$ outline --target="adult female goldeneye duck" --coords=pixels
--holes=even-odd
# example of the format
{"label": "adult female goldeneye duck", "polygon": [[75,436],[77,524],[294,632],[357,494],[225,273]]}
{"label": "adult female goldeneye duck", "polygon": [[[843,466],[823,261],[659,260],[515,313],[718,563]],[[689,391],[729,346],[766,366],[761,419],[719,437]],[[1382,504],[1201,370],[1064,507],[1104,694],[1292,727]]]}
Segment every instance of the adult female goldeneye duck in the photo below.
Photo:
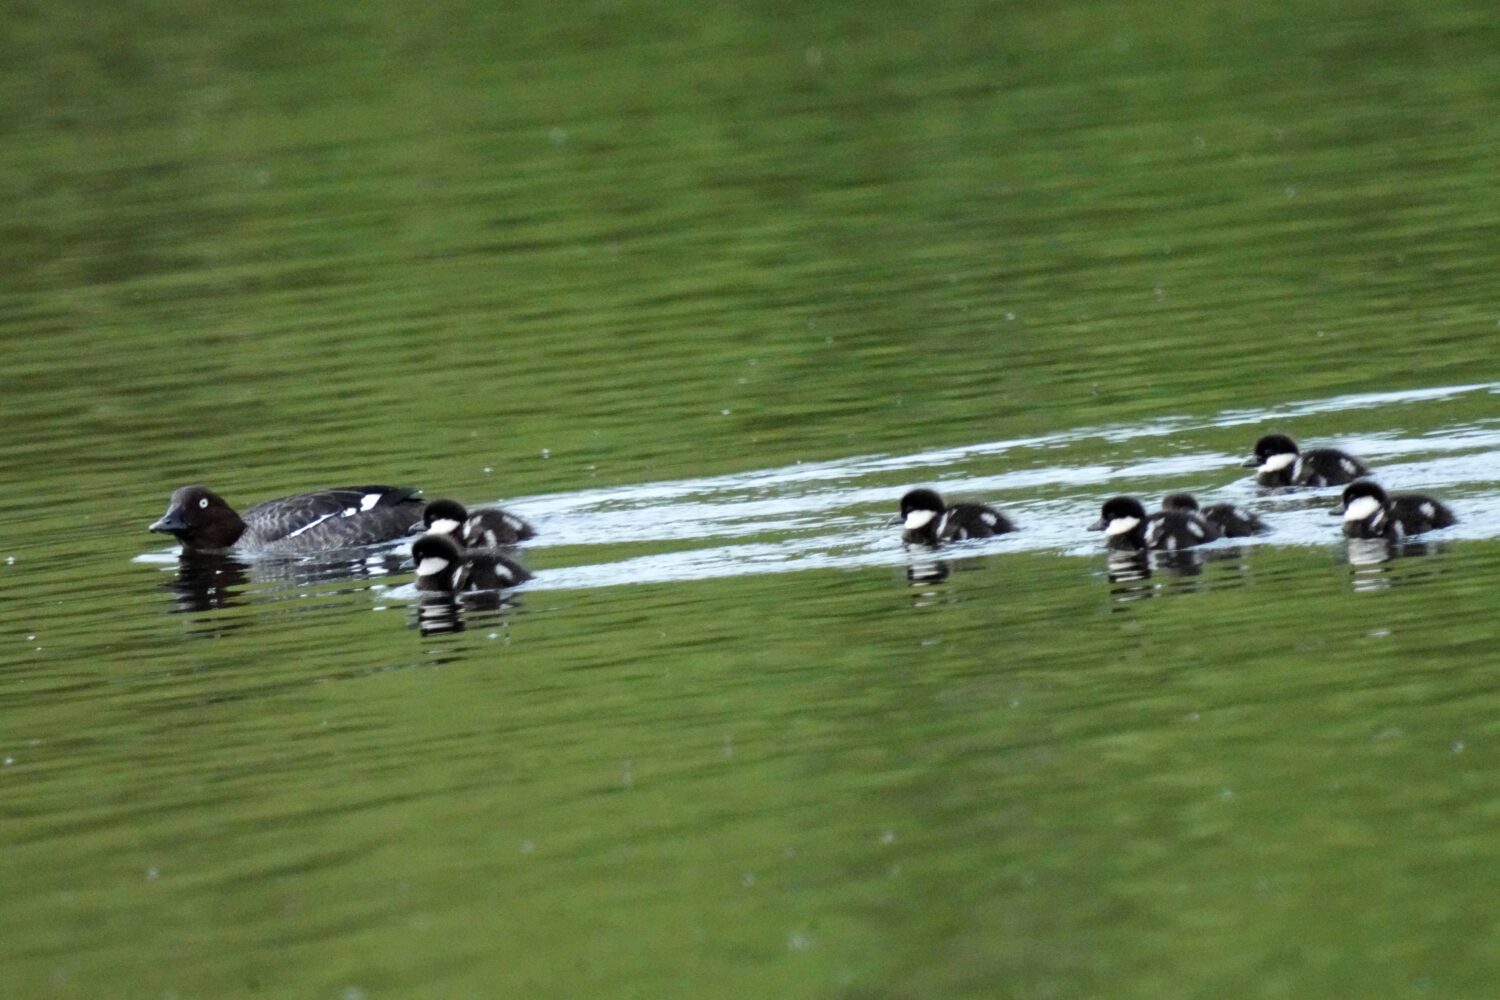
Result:
{"label": "adult female goldeneye duck", "polygon": [[1114,497],[1102,506],[1100,517],[1088,530],[1103,530],[1106,534],[1108,549],[1120,551],[1149,549],[1174,550],[1192,547],[1220,537],[1217,528],[1193,512],[1167,508],[1149,516],[1140,501],[1132,497]]}
{"label": "adult female goldeneye duck", "polygon": [[529,523],[514,514],[496,507],[481,508],[469,513],[461,503],[451,499],[439,499],[428,503],[423,514],[423,522],[427,530],[450,535],[467,548],[488,548],[514,544],[535,537],[535,531]]}
{"label": "adult female goldeneye duck", "polygon": [[1230,503],[1217,503],[1201,509],[1195,497],[1187,493],[1174,493],[1163,498],[1162,509],[1198,514],[1201,518],[1216,529],[1219,537],[1248,537],[1266,532],[1270,529],[1254,512]]}
{"label": "adult female goldeneye duck", "polygon": [[188,551],[220,551],[233,548],[238,552],[276,554],[307,554],[388,542],[408,534],[423,505],[414,488],[371,485],[313,491],[263,502],[238,515],[218,494],[202,486],[185,486],[173,492],[166,514],[149,526],[149,531],[173,535]]}
{"label": "adult female goldeneye duck", "polygon": [[1255,480],[1262,486],[1310,486],[1317,487],[1345,484],[1370,473],[1368,467],[1359,459],[1338,449],[1320,448],[1301,451],[1290,437],[1279,433],[1262,436],[1256,443],[1253,457],[1242,463],[1245,468],[1256,468]]}
{"label": "adult female goldeneye duck", "polygon": [[888,523],[903,525],[902,543],[935,546],[943,542],[987,537],[1012,531],[1016,527],[1004,514],[986,504],[962,503],[947,506],[938,493],[930,489],[920,488],[909,491],[900,500],[900,513]]}
{"label": "adult female goldeneye duck", "polygon": [[416,564],[416,585],[419,590],[454,594],[471,591],[497,590],[517,585],[531,578],[531,574],[515,561],[492,549],[464,550],[446,533],[430,532],[420,537],[413,545],[412,554]]}
{"label": "adult female goldeneye duck", "polygon": [[1330,512],[1333,516],[1343,515],[1343,536],[1354,539],[1384,539],[1397,542],[1406,535],[1416,534],[1457,524],[1457,518],[1443,503],[1425,494],[1402,492],[1389,494],[1374,481],[1361,480],[1346,486],[1339,506]]}

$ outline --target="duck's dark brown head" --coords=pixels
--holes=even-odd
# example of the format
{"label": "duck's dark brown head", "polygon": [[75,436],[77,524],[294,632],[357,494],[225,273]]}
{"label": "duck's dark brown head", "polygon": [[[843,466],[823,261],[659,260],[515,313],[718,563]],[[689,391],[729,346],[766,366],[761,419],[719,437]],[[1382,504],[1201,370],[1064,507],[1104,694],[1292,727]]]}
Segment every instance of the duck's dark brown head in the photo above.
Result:
{"label": "duck's dark brown head", "polygon": [[148,527],[151,532],[172,534],[187,550],[212,551],[227,549],[235,543],[245,530],[245,524],[238,514],[217,494],[202,486],[187,486],[177,489],[172,495],[166,513]]}

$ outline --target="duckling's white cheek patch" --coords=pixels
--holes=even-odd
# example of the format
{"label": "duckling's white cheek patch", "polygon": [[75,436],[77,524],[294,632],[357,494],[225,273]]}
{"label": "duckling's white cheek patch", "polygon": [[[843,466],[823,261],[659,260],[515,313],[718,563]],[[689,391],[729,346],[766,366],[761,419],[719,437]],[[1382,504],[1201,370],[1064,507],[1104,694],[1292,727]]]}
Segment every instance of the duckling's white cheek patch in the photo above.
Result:
{"label": "duckling's white cheek patch", "polygon": [[420,561],[416,569],[417,576],[431,576],[442,572],[450,565],[449,560],[439,557],[426,557]]}
{"label": "duckling's white cheek patch", "polygon": [[936,517],[936,512],[928,510],[914,510],[906,515],[903,527],[907,530],[916,530],[926,526]]}
{"label": "duckling's white cheek patch", "polygon": [[438,533],[449,534],[455,531],[459,527],[459,523],[456,519],[443,518],[438,518],[433,521],[430,526],[430,530]]}
{"label": "duckling's white cheek patch", "polygon": [[1128,534],[1140,523],[1140,519],[1135,517],[1124,517],[1111,520],[1105,530],[1106,536],[1113,537]]}
{"label": "duckling's white cheek patch", "polygon": [[382,494],[374,493],[364,495],[361,500],[359,509],[362,511],[368,511],[375,507],[382,498]]}
{"label": "duckling's white cheek patch", "polygon": [[1362,496],[1355,499],[1347,505],[1344,516],[1345,521],[1356,522],[1365,520],[1380,511],[1381,505],[1376,498],[1369,496]]}
{"label": "duckling's white cheek patch", "polygon": [[1297,455],[1290,453],[1282,453],[1267,458],[1258,471],[1264,473],[1272,473],[1282,471],[1289,467],[1296,461]]}

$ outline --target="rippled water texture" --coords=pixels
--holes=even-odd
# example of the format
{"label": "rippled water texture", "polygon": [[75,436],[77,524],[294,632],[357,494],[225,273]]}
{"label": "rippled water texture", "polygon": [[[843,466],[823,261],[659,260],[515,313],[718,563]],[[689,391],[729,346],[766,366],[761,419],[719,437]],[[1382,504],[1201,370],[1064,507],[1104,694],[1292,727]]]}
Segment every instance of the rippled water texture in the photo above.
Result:
{"label": "rippled water texture", "polygon": [[[1500,722],[1493,598],[1500,580],[1500,229],[1500,29],[1489,7],[1465,3],[871,5],[345,5],[315,1],[217,10],[175,4],[11,5],[0,40],[0,318],[7,425],[0,456],[0,995],[23,997],[1153,997],[1491,996],[1494,984]],[[182,560],[145,528],[186,482],[206,482],[237,506],[323,484],[390,482],[517,510],[542,532],[519,552],[537,578],[502,600],[421,601],[401,547],[322,560]],[[1343,542],[1331,490],[1262,492],[1238,463],[1272,429],[1362,455],[1386,486],[1442,496],[1461,523],[1394,550]],[[1255,507],[1275,531],[1144,565],[1109,560],[1088,525],[1107,496],[1181,491]],[[887,519],[914,485],[1001,506],[1021,530],[934,553],[904,551]]]}

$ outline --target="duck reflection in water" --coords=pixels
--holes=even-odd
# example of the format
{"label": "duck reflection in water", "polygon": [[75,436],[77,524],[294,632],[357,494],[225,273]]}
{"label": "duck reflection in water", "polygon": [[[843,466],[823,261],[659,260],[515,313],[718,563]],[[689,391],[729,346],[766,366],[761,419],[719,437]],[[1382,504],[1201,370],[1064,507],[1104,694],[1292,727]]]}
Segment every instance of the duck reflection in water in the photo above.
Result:
{"label": "duck reflection in water", "polygon": [[488,624],[503,624],[509,614],[519,606],[518,602],[498,591],[470,592],[459,594],[436,592],[423,593],[412,614],[411,622],[423,636],[462,632],[468,629],[471,624],[481,628]]}
{"label": "duck reflection in water", "polygon": [[1382,590],[1428,578],[1440,572],[1441,560],[1429,562],[1410,558],[1435,555],[1443,551],[1443,545],[1424,541],[1395,542],[1385,539],[1348,539],[1346,554],[1350,569],[1350,583],[1353,590],[1364,592]]}
{"label": "duck reflection in water", "polygon": [[947,579],[951,572],[951,567],[948,561],[939,559],[912,559],[906,564],[905,572],[908,583],[915,586],[940,583]]}
{"label": "duck reflection in water", "polygon": [[248,564],[229,555],[221,553],[204,553],[184,551],[179,561],[176,576],[165,584],[165,589],[174,595],[175,611],[190,613],[222,609],[238,603],[240,592],[248,580],[250,569]]}
{"label": "duck reflection in water", "polygon": [[270,585],[269,597],[275,599],[274,585],[290,585],[294,588],[336,581],[379,578],[401,572],[404,558],[398,551],[359,551],[315,558],[267,558],[246,561],[227,552],[204,552],[185,549],[179,554],[176,575],[164,588],[175,595],[175,611],[189,613],[221,609],[239,604],[244,598],[247,584]]}

